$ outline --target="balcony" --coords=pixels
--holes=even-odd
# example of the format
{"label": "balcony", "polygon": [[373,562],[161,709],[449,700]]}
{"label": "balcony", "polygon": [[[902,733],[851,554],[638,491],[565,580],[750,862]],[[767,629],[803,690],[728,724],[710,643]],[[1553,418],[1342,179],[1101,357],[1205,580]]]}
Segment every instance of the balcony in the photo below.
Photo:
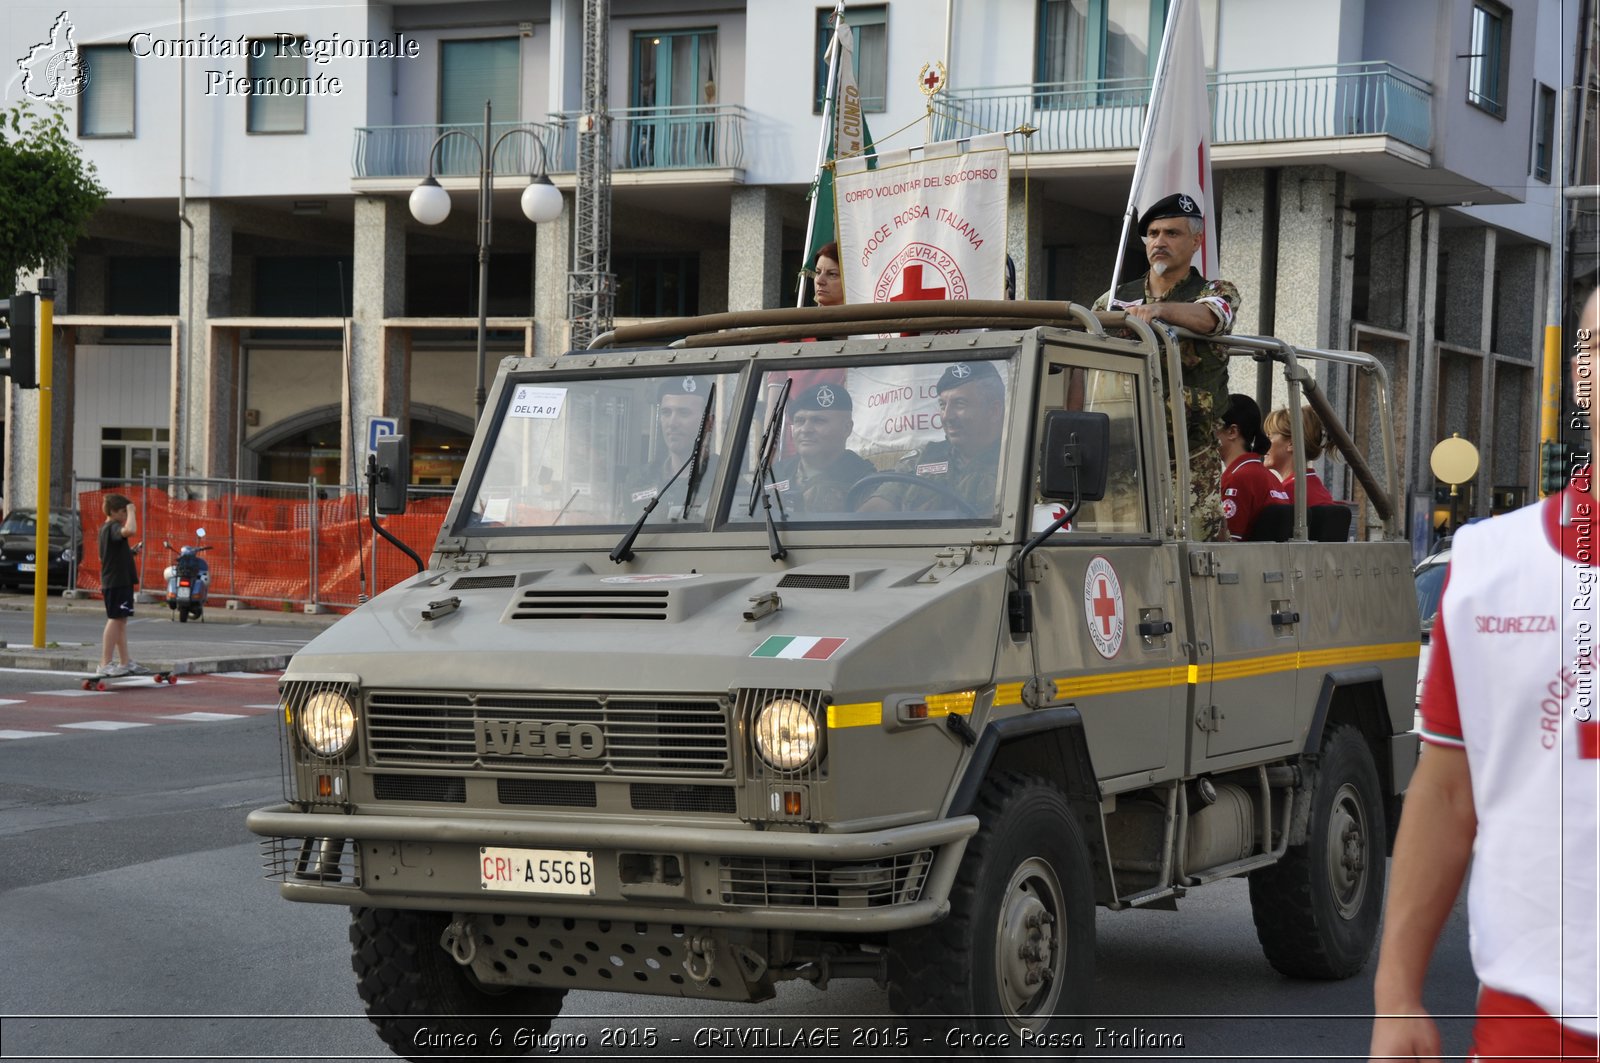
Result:
{"label": "balcony", "polygon": [[[1212,115],[1212,145],[1384,135],[1426,152],[1431,149],[1431,85],[1383,61],[1325,66],[1218,72],[1207,79]],[[1038,128],[1029,149],[1036,153],[1137,149],[1152,86],[1149,79],[1122,79],[953,90],[935,124],[935,140],[964,136],[980,130],[1012,130],[1026,123]]]}
{"label": "balcony", "polygon": [[[613,172],[640,171],[743,169],[746,115],[741,105],[692,106],[613,109],[611,131]],[[357,127],[355,134],[351,172],[355,178],[421,178],[428,173],[428,151],[440,133],[457,128],[481,139],[482,125],[424,125]],[[494,123],[490,132],[494,140],[512,128],[526,128],[543,144],[551,173],[570,173],[576,169],[577,112],[551,115],[545,123]],[[535,172],[541,159],[529,135],[505,138],[494,156],[494,172],[508,174]],[[439,176],[474,177],[478,172],[478,153],[466,139],[453,136],[440,145],[435,174]]]}

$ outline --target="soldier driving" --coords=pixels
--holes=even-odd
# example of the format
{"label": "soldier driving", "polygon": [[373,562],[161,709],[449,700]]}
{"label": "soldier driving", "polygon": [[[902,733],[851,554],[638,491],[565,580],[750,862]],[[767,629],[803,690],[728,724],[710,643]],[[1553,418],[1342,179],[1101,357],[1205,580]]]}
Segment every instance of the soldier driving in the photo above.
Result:
{"label": "soldier driving", "polygon": [[917,476],[939,490],[920,490],[908,483],[886,484],[859,506],[861,512],[904,510],[934,511],[951,509],[956,498],[975,515],[988,516],[994,511],[1000,460],[1000,442],[1004,419],[1004,382],[992,361],[952,363],[940,376],[936,390],[945,438],[899,461],[896,472]]}

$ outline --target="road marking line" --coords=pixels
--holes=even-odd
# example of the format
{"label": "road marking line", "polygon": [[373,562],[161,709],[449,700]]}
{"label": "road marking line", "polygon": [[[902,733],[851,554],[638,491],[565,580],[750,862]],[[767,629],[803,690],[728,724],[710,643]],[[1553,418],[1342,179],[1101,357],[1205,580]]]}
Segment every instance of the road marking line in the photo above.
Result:
{"label": "road marking line", "polygon": [[39,732],[12,730],[0,730],[0,740],[17,740],[38,737],[57,736],[57,732]]}
{"label": "road marking line", "polygon": [[51,696],[75,698],[88,697],[103,697],[107,692],[98,690],[68,689],[66,690],[48,690],[31,692],[37,696]]}
{"label": "road marking line", "polygon": [[0,705],[24,704],[24,701],[17,699],[0,699]]}
{"label": "road marking line", "polygon": [[159,718],[168,720],[192,722],[206,722],[244,719],[248,717],[242,715],[207,712],[193,712],[184,714],[163,716]]}
{"label": "road marking line", "polygon": [[277,673],[254,672],[217,672],[209,674],[216,677],[235,679],[271,679],[275,680],[279,677]]}
{"label": "road marking line", "polygon": [[113,731],[150,726],[146,723],[119,721],[96,720],[83,722],[60,724],[59,727],[99,731]]}
{"label": "road marking line", "polygon": [[248,709],[265,710],[276,710],[281,706],[277,703],[265,703],[261,704],[249,704],[241,706]]}

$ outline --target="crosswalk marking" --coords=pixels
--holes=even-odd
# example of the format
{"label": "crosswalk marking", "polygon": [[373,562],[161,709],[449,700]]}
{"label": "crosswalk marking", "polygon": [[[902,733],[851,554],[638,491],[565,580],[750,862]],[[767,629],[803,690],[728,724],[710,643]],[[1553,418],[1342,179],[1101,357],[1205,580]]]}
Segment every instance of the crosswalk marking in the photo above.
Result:
{"label": "crosswalk marking", "polygon": [[94,720],[81,722],[69,723],[58,725],[65,728],[101,731],[113,731],[150,726],[149,724],[137,722],[125,721]]}
{"label": "crosswalk marking", "polygon": [[57,732],[46,732],[11,730],[0,730],[0,740],[17,740],[38,737],[56,736]]}
{"label": "crosswalk marking", "polygon": [[159,718],[169,720],[195,722],[207,722],[242,719],[246,719],[246,716],[235,714],[218,713],[201,711],[175,715],[167,715]]}
{"label": "crosswalk marking", "polygon": [[82,689],[62,689],[60,690],[49,690],[32,692],[37,695],[57,697],[76,698],[105,696],[106,692],[93,689],[86,690]]}

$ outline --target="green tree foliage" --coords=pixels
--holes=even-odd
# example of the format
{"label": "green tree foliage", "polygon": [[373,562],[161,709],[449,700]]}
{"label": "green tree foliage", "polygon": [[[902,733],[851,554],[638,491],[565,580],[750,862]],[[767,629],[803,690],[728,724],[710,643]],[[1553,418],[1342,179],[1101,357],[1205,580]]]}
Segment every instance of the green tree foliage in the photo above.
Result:
{"label": "green tree foliage", "polygon": [[99,209],[109,191],[99,183],[94,165],[85,159],[69,135],[64,107],[57,103],[37,114],[26,99],[0,114],[0,288],[11,289],[18,271],[65,263],[70,246],[84,233],[89,218]]}

